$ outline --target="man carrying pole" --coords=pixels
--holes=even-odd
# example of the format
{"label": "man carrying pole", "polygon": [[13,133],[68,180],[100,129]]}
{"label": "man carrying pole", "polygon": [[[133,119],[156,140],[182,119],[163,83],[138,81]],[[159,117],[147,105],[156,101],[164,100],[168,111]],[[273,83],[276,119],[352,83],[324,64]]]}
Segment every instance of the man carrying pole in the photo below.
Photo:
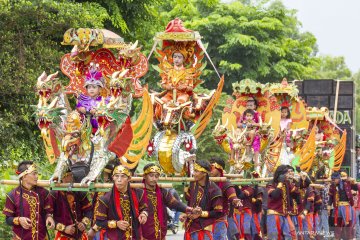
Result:
{"label": "man carrying pole", "polygon": [[[235,186],[228,181],[224,182],[218,182],[217,185],[222,191],[224,203],[223,201],[223,208],[224,208],[222,216],[218,219],[214,225],[213,232],[214,238],[219,240],[226,239],[236,239],[236,235],[239,234],[233,217],[234,213],[234,208],[238,208],[241,204],[241,200],[237,198],[235,187]],[[223,177],[225,167],[225,163],[223,159],[215,157],[210,159],[210,163],[212,168],[210,173],[211,177]]]}
{"label": "man carrying pole", "polygon": [[[55,238],[55,240],[87,239],[86,236],[86,227],[90,224],[92,212],[91,213],[92,206],[89,200],[86,192],[78,191],[80,192],[64,191],[51,191],[50,193],[55,222],[55,228],[57,231]],[[72,174],[69,170],[63,178],[61,182],[68,183],[73,182],[73,178]]]}
{"label": "man carrying pole", "polygon": [[212,231],[213,225],[223,212],[223,199],[221,189],[213,182],[209,181],[209,173],[211,170],[210,162],[202,160],[196,160],[194,164],[194,176],[195,182],[191,182],[189,188],[185,190],[185,196],[189,206],[195,208],[193,214],[180,216],[181,220],[186,220],[185,225],[185,240],[212,240],[213,236]]}
{"label": "man carrying pole", "polygon": [[186,212],[191,214],[193,209],[187,206],[181,202],[177,200],[169,191],[163,188],[160,188],[157,184],[161,173],[161,169],[157,165],[153,163],[149,163],[143,168],[144,174],[144,178],[143,183],[145,184],[144,193],[144,201],[148,206],[148,214],[149,214],[147,222],[141,226],[143,236],[143,240],[161,240],[165,239],[167,231],[167,212],[166,207],[182,212]]}
{"label": "man carrying pole", "polygon": [[31,161],[23,161],[18,165],[17,174],[19,178],[19,186],[17,187],[7,194],[3,213],[6,217],[6,224],[13,226],[13,240],[19,240],[23,239],[30,240],[43,240],[48,239],[46,225],[53,229],[55,225],[52,215],[50,204],[49,192],[45,189],[37,186],[38,174],[35,164]]}
{"label": "man carrying pole", "polygon": [[120,165],[115,167],[112,176],[114,185],[110,191],[100,198],[98,208],[95,209],[95,213],[96,223],[91,230],[96,232],[103,228],[106,228],[105,236],[110,240],[140,240],[142,236],[140,224],[145,224],[148,216],[147,207],[146,203],[144,201],[144,193],[142,189],[131,189],[130,186],[131,173],[125,166]]}

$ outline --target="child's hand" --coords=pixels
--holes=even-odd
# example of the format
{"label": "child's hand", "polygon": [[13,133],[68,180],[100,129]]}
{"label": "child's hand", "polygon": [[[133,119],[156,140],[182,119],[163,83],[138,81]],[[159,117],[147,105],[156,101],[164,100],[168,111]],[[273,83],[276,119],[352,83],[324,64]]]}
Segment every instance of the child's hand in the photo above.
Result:
{"label": "child's hand", "polygon": [[92,115],[95,115],[96,111],[95,109],[91,109],[90,112]]}
{"label": "child's hand", "polygon": [[86,111],[85,107],[80,107],[76,109],[78,110],[78,111],[84,114],[86,113]]}

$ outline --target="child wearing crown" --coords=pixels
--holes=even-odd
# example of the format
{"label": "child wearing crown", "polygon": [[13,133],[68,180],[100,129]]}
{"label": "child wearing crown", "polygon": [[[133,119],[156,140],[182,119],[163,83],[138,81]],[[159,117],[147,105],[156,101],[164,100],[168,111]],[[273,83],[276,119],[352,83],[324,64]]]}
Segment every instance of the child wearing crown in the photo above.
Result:
{"label": "child wearing crown", "polygon": [[101,89],[105,87],[105,82],[101,71],[98,70],[98,64],[94,65],[94,63],[90,63],[90,67],[89,71],[86,76],[84,85],[86,89],[86,94],[80,94],[77,100],[77,104],[76,106],[77,110],[85,116],[90,116],[90,120],[92,127],[92,132],[93,134],[97,131],[98,127],[98,123],[95,117],[94,117],[98,103],[102,101],[102,96],[100,95]]}

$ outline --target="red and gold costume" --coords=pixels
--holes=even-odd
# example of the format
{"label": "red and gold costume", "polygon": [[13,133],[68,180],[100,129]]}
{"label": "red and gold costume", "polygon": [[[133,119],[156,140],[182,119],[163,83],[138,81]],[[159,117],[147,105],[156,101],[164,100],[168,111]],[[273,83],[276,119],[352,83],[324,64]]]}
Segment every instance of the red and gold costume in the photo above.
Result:
{"label": "red and gold costume", "polygon": [[[140,224],[138,218],[143,211],[147,215],[147,205],[144,201],[144,193],[142,189],[131,189],[129,183],[126,192],[120,192],[115,185],[113,187],[110,192],[107,192],[104,196],[100,197],[98,206],[95,206],[95,213],[96,223],[92,228],[97,231],[106,228],[105,237],[110,240],[140,240],[142,236]],[[118,166],[114,169],[113,174],[124,174],[130,177],[131,175],[128,169],[127,169],[122,166]],[[126,221],[131,225],[124,231],[117,227],[117,221]]]}
{"label": "red and gold costume", "polygon": [[[187,102],[192,94],[194,78],[193,75],[195,71],[192,67],[187,69],[183,66],[181,67],[171,66],[168,62],[164,62],[163,65],[168,71],[163,73],[163,77],[161,83],[162,87],[166,88],[167,87],[172,87],[174,90],[169,90],[167,90],[166,94],[160,99],[165,103],[173,100],[174,96],[174,91],[176,91],[176,102],[180,104]],[[174,50],[174,52],[180,52],[186,58],[187,56],[186,49],[180,49],[178,50]]]}
{"label": "red and gold costume", "polygon": [[353,207],[354,203],[353,196],[351,190],[357,190],[358,188],[357,184],[353,184],[347,180],[341,180],[340,177],[340,173],[336,172],[332,174],[332,179],[340,179],[339,184],[332,183],[329,190],[329,200],[328,204],[329,206],[333,205],[334,211],[335,238],[343,237],[345,239],[353,239],[354,230],[349,230],[355,220],[355,216]]}
{"label": "red and gold costume", "polygon": [[91,212],[92,206],[85,192],[75,192],[55,191],[51,191],[50,194],[52,202],[52,207],[54,214],[55,226],[56,232],[55,240],[60,240],[81,239],[87,239],[83,233],[77,228],[76,229],[73,235],[65,233],[65,228],[70,225],[80,223],[84,224],[85,227],[89,225],[91,221]]}
{"label": "red and gold costume", "polygon": [[[167,189],[160,188],[157,184],[155,190],[152,190],[144,188],[144,200],[148,207],[148,218],[146,223],[141,226],[143,236],[142,240],[161,240],[165,239],[167,231],[167,221],[168,219],[166,207],[168,207],[171,209],[175,209],[180,212],[186,212],[187,206],[181,202],[176,199]],[[152,165],[147,168],[146,165],[144,169],[144,174],[152,173],[156,173],[161,174],[161,170],[157,165]]]}
{"label": "red and gold costume", "polygon": [[[223,213],[223,199],[221,189],[213,182],[207,180],[206,186],[202,186],[196,182],[191,182],[189,188],[185,192],[185,198],[188,202],[188,206],[195,208],[195,207],[200,206],[203,212],[199,218],[195,219],[187,219],[185,225],[185,240],[192,239],[193,235],[196,235],[195,239],[212,239],[212,231],[213,225],[216,221]],[[207,172],[203,167],[199,166],[195,162],[194,167],[197,171],[202,171]]]}
{"label": "red and gold costume", "polygon": [[261,232],[260,223],[261,218],[261,214],[262,192],[258,191],[257,187],[247,186],[242,186],[238,194],[239,197],[242,201],[242,206],[238,208],[239,215],[239,219],[237,221],[239,228],[240,235],[240,239],[258,239]]}
{"label": "red and gold costume", "polygon": [[[46,233],[47,231],[45,222],[47,214],[52,214],[51,205],[49,196],[49,192],[45,189],[41,187],[35,187],[29,190],[21,186],[19,186],[6,195],[5,205],[3,209],[3,213],[6,217],[6,222],[10,225],[12,225],[13,235],[13,239],[16,240],[26,239],[27,240],[41,240],[48,239]],[[20,226],[18,218],[20,217],[28,217],[31,221],[31,229],[25,229]]]}
{"label": "red and gold costume", "polygon": [[291,194],[295,194],[298,188],[292,183],[286,182],[282,183],[282,182],[270,184],[267,186],[268,194],[268,200],[267,225],[267,233],[268,239],[273,239],[292,238],[296,237],[295,234],[295,229],[289,215],[290,210],[290,206]]}
{"label": "red and gold costume", "polygon": [[[235,225],[233,217],[234,217],[233,202],[238,199],[236,193],[235,186],[229,181],[224,182],[220,182],[216,183],[218,187],[222,190],[223,200],[223,212],[221,216],[216,221],[214,225],[213,230],[214,238],[220,240],[229,238],[236,235],[237,233],[236,225]],[[216,169],[219,172],[221,177],[223,177],[224,171],[225,162],[221,159],[215,159],[210,160],[212,167]]]}
{"label": "red and gold costume", "polygon": [[[37,171],[36,165],[32,164],[21,172],[16,172],[20,180],[20,186],[19,186],[6,195],[5,205],[3,209],[3,213],[6,217],[6,223],[12,226],[13,234],[13,240],[19,240],[23,239],[30,240],[47,240],[46,218],[52,215],[51,201],[47,190],[41,187],[35,186],[30,189],[23,187],[22,177]],[[23,228],[20,223],[20,217],[24,217],[30,219],[31,223],[31,227],[28,229]]]}

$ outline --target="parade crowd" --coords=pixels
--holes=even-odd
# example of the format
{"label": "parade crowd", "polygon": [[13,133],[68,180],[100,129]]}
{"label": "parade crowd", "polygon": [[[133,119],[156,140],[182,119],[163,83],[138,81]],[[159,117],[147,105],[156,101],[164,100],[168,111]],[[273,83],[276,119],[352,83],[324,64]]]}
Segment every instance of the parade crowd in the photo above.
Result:
{"label": "parade crowd", "polygon": [[[36,165],[30,161],[23,161],[18,165],[19,186],[8,193],[3,211],[6,217],[6,223],[12,226],[13,235],[12,239],[33,240],[49,239],[49,231],[55,231],[55,240],[86,239],[107,240],[124,239],[151,240],[166,239],[168,218],[166,207],[183,213],[180,217],[185,229],[184,239],[230,239],[357,239],[360,235],[359,217],[360,211],[359,185],[344,172],[333,172],[330,181],[324,181],[321,188],[311,184],[317,180],[328,178],[319,171],[313,176],[287,165],[280,165],[276,170],[271,181],[266,186],[250,185],[237,186],[229,181],[213,183],[208,177],[220,177],[224,175],[225,161],[214,157],[208,161],[204,160],[196,160],[194,164],[194,181],[184,189],[186,204],[174,197],[173,190],[162,188],[157,184],[162,171],[155,163],[144,166],[143,189],[130,187],[132,172],[122,165],[108,164],[103,172],[104,181],[113,183],[112,189],[108,192],[53,191],[37,186],[38,175]],[[71,171],[61,180],[66,183],[73,182]]]}

